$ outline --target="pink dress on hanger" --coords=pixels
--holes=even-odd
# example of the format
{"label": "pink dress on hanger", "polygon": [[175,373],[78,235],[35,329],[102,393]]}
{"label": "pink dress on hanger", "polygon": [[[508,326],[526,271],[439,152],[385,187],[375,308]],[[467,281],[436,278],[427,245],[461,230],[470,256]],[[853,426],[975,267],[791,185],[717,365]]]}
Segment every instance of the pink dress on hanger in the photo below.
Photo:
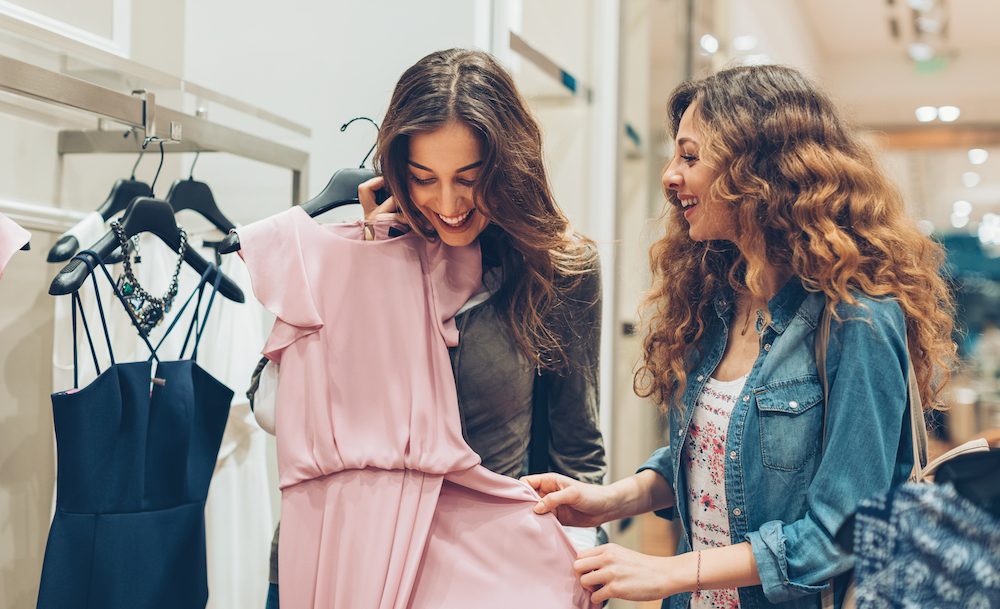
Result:
{"label": "pink dress on hanger", "polygon": [[9,261],[16,252],[30,240],[30,233],[21,227],[12,220],[0,213],[0,277],[2,277],[3,271]]}
{"label": "pink dress on hanger", "polygon": [[538,496],[524,483],[486,470],[462,437],[455,385],[447,349],[459,340],[453,316],[480,285],[481,261],[477,243],[460,249],[426,241],[414,232],[387,239],[388,224],[377,224],[378,240],[363,241],[363,222],[323,226],[297,207],[237,230],[256,296],[278,318],[263,353],[281,364],[277,398],[276,431],[282,505],[282,528],[279,552],[280,600],[283,609],[374,609],[591,608],[588,595],[571,569],[576,553],[554,516],[532,513]]}

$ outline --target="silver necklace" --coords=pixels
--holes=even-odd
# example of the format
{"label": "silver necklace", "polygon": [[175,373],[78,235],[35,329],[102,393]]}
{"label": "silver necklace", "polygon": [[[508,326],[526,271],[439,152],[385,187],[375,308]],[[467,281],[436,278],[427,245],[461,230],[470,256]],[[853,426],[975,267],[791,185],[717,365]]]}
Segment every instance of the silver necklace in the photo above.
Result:
{"label": "silver necklace", "polygon": [[[178,291],[178,278],[188,244],[186,232],[182,227],[178,227],[180,243],[176,265],[169,285],[165,294],[161,297],[154,296],[142,287],[135,275],[132,264],[132,257],[138,248],[129,246],[131,241],[126,237],[121,223],[113,221],[111,226],[121,246],[123,257],[123,275],[119,277],[117,284],[126,304],[137,320],[139,332],[144,336],[148,336],[150,331],[163,321],[165,314],[169,312]],[[137,263],[140,257],[136,256]]]}

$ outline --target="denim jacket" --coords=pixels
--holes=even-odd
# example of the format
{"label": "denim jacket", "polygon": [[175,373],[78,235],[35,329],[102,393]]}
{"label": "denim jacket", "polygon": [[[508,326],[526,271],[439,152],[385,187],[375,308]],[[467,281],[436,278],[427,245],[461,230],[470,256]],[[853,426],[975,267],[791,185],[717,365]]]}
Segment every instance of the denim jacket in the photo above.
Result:
{"label": "denim jacket", "polygon": [[[893,485],[905,481],[913,463],[907,414],[907,355],[904,314],[896,301],[856,295],[858,305],[838,304],[827,353],[829,392],[825,447],[823,443],[824,404],[815,358],[815,331],[826,301],[823,293],[808,293],[794,276],[768,304],[773,319],[763,331],[760,351],[732,414],[727,434],[725,483],[731,543],[750,542],[763,585],[739,589],[741,609],[777,607],[792,609],[820,607],[820,593],[833,581],[837,609],[854,559],[836,544],[834,536],[862,499],[886,493]],[[683,410],[671,409],[669,416],[670,444],[656,451],[639,470],[653,469],[671,484],[677,505],[657,514],[667,518],[679,517],[683,531],[677,553],[691,551],[690,517],[687,502],[686,476],[680,457],[698,396],[724,354],[733,312],[733,294],[727,290],[714,298],[715,312],[703,337],[682,398]],[[664,599],[663,608],[676,609],[689,606],[689,592]]]}

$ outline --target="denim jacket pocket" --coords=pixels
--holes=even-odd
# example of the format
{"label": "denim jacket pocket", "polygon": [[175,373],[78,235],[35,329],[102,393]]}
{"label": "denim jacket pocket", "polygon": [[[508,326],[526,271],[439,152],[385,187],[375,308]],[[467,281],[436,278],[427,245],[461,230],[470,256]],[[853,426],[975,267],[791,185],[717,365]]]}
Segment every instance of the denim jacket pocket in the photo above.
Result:
{"label": "denim jacket pocket", "polygon": [[785,471],[799,471],[819,449],[823,420],[822,389],[816,376],[798,378],[773,382],[755,390],[757,407],[759,414],[760,435],[763,464],[768,468]]}

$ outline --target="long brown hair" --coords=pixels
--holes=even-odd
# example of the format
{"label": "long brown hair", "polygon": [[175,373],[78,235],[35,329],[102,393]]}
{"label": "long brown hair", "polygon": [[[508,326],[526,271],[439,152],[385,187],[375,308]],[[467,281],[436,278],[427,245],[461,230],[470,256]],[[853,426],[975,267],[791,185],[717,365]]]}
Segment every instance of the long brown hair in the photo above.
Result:
{"label": "long brown hair", "polygon": [[896,299],[905,315],[909,349],[925,404],[931,405],[949,376],[956,348],[951,339],[953,300],[939,269],[943,262],[942,248],[920,232],[906,212],[900,193],[880,169],[871,150],[847,127],[829,98],[796,69],[773,65],[730,68],[700,80],[685,82],[674,91],[667,106],[671,132],[675,137],[682,114],[690,107],[702,140],[701,159],[720,172],[710,189],[710,199],[732,206],[736,214],[736,243],[691,240],[675,193],[668,191],[669,207],[665,236],[654,244],[649,255],[654,281],[646,302],[651,324],[644,342],[644,362],[634,377],[637,394],[654,399],[662,408],[679,407],[693,356],[708,326],[713,294],[726,286],[759,299],[766,298],[763,271],[767,264],[791,269],[809,291],[825,293],[830,308],[841,302],[857,303],[851,292]]}
{"label": "long brown hair", "polygon": [[541,369],[560,370],[566,366],[565,333],[560,311],[567,292],[575,287],[578,279],[594,267],[596,252],[590,241],[574,233],[551,193],[545,171],[540,130],[509,74],[487,53],[472,50],[452,49],[429,54],[404,72],[396,85],[378,137],[375,164],[408,221],[428,239],[438,238],[432,226],[413,203],[408,187],[409,140],[412,136],[441,128],[450,121],[461,121],[480,139],[483,166],[475,185],[475,204],[498,230],[486,229],[499,243],[503,280],[496,298],[523,354]]}

